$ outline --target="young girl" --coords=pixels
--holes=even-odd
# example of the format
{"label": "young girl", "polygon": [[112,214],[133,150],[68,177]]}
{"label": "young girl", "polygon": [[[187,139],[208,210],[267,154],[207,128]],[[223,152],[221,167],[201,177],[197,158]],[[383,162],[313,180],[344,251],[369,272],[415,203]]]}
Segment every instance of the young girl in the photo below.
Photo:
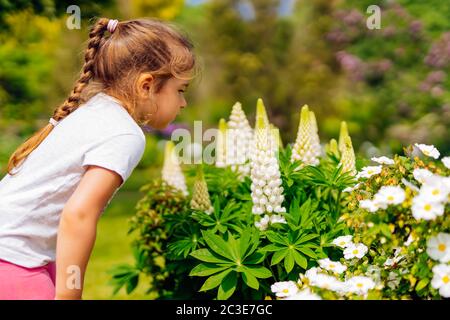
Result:
{"label": "young girl", "polygon": [[7,167],[8,173],[0,182],[0,299],[81,299],[86,267],[95,241],[97,221],[114,195],[127,179],[142,157],[145,146],[145,136],[139,125],[147,124],[158,129],[166,127],[186,105],[183,93],[193,75],[195,60],[192,43],[168,24],[152,19],[138,19],[119,22],[101,17],[91,29],[80,78],[66,101],[55,110],[47,125],[29,139],[12,154]]}

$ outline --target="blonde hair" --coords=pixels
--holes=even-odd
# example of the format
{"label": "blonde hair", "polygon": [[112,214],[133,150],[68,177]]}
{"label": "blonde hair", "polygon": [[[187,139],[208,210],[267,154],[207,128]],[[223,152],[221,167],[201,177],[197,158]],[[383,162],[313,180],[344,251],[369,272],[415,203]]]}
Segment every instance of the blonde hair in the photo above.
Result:
{"label": "blonde hair", "polygon": [[[196,66],[196,60],[193,51],[193,45],[187,37],[180,32],[172,25],[157,19],[145,18],[123,21],[119,22],[113,33],[107,32],[108,18],[99,18],[90,30],[88,43],[84,56],[84,64],[79,78],[76,82],[72,91],[66,100],[56,108],[52,118],[59,122],[71,113],[95,94],[101,91],[118,97],[134,120],[138,122],[135,114],[136,106],[136,81],[141,73],[147,72],[154,76],[153,92],[156,93],[160,91],[168,79],[175,77],[181,79],[189,79],[193,77],[192,72]],[[54,127],[50,122],[16,149],[10,158],[7,167],[7,172],[12,175],[12,169],[22,162],[47,137]]]}

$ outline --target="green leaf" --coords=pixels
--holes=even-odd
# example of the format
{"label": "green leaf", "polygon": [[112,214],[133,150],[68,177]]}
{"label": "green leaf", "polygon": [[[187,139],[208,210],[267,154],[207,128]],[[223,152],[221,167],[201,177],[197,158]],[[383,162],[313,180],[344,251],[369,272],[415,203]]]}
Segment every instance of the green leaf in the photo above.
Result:
{"label": "green leaf", "polygon": [[282,246],[281,246],[277,244],[271,244],[266,246],[261,249],[263,251],[277,251],[286,247]]}
{"label": "green leaf", "polygon": [[284,239],[279,235],[272,231],[269,231],[266,233],[267,237],[271,242],[280,244],[285,245],[287,244],[286,240]]}
{"label": "green leaf", "polygon": [[217,298],[220,300],[226,300],[230,297],[231,297],[235,290],[237,285],[237,273],[235,272],[231,272],[225,277],[219,287]]}
{"label": "green leaf", "polygon": [[208,276],[224,270],[228,268],[228,266],[222,266],[218,267],[217,265],[205,263],[200,263],[202,264],[198,264],[194,269],[193,268],[189,274],[189,276]]}
{"label": "green leaf", "polygon": [[213,254],[210,250],[206,249],[199,249],[197,250],[192,252],[190,255],[197,259],[205,262],[216,263],[223,263],[228,261],[226,260],[224,260],[217,256]]}
{"label": "green leaf", "polygon": [[304,269],[307,269],[307,259],[302,255],[299,252],[295,251],[294,250],[293,256],[296,263]]}
{"label": "green leaf", "polygon": [[293,250],[288,250],[287,255],[285,257],[284,262],[284,266],[286,270],[288,273],[292,271],[294,264]]}
{"label": "green leaf", "polygon": [[199,291],[205,291],[210,290],[220,285],[223,279],[233,270],[230,269],[228,269],[221,272],[218,274],[210,276],[204,283],[202,287],[201,287]]}
{"label": "green leaf", "polygon": [[202,231],[203,237],[208,246],[215,252],[220,255],[231,260],[233,260],[238,257],[233,257],[233,255],[230,251],[228,244],[220,237],[211,233],[212,232],[206,231]]}
{"label": "green leaf", "polygon": [[317,234],[309,234],[304,236],[303,236],[298,239],[295,244],[298,245],[311,240],[316,238],[320,236]]}
{"label": "green leaf", "polygon": [[317,258],[316,254],[312,250],[307,247],[301,246],[302,247],[297,247],[298,251],[299,251],[303,253],[311,258],[315,259]]}
{"label": "green leaf", "polygon": [[285,249],[278,251],[273,254],[271,261],[271,265],[273,265],[277,264],[287,255],[288,251],[288,249]]}
{"label": "green leaf", "polygon": [[272,276],[272,272],[268,269],[262,266],[245,266],[245,270],[247,271],[257,278],[268,278]]}
{"label": "green leaf", "polygon": [[430,280],[431,279],[425,278],[423,279],[421,279],[416,286],[415,291],[416,289],[416,293],[417,292],[423,289],[429,284]]}
{"label": "green leaf", "polygon": [[258,252],[260,251],[256,252],[247,258],[244,263],[247,265],[250,264],[257,264],[261,263],[264,259],[265,258],[265,254],[262,252]]}
{"label": "green leaf", "polygon": [[243,272],[242,275],[242,277],[245,283],[250,287],[256,290],[260,289],[259,288],[259,283],[257,279],[254,275],[249,272]]}

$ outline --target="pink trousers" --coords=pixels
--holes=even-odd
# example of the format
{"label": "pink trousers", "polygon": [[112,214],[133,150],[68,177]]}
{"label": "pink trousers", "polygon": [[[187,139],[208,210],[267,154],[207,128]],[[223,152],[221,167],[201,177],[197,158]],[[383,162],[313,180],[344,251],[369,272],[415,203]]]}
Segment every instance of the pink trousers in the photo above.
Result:
{"label": "pink trousers", "polygon": [[48,264],[44,266],[33,268],[28,268],[17,265],[0,259],[0,300],[53,300],[55,296],[55,287],[56,265],[54,262]]}

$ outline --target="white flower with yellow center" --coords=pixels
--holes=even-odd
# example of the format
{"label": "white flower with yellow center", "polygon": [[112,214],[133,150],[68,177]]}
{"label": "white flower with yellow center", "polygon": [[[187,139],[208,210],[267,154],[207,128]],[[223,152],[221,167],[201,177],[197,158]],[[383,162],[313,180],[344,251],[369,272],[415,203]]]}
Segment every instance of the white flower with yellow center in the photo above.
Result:
{"label": "white flower with yellow center", "polygon": [[450,169],[450,156],[445,156],[447,157],[443,157],[441,160],[444,165],[447,169]]}
{"label": "white flower with yellow center", "polygon": [[405,192],[401,187],[397,186],[382,186],[374,197],[374,201],[379,204],[392,205],[397,205],[402,203],[405,199]]}
{"label": "white flower with yellow center", "polygon": [[434,202],[443,202],[447,201],[450,190],[447,185],[446,180],[447,178],[442,177],[438,175],[433,175],[426,178],[425,181],[420,189],[420,195]]}
{"label": "white flower with yellow center", "polygon": [[430,238],[427,243],[427,248],[426,252],[431,258],[438,261],[442,263],[446,263],[450,261],[450,234],[446,233],[439,233],[435,236]]}
{"label": "white flower with yellow center", "polygon": [[271,291],[276,294],[277,297],[279,297],[283,298],[291,296],[297,294],[299,290],[297,284],[293,281],[281,281],[283,282],[278,282],[272,285],[271,286]]}
{"label": "white flower with yellow center", "polygon": [[345,248],[343,254],[344,252],[344,258],[347,260],[351,260],[349,259],[356,258],[361,259],[367,253],[368,249],[364,244],[360,243],[356,244],[352,244]]}
{"label": "white flower with yellow center", "polygon": [[333,261],[332,261],[328,258],[324,259],[317,260],[321,268],[340,274],[347,270],[347,266],[346,266],[339,262]]}
{"label": "white flower with yellow center", "polygon": [[362,169],[356,176],[357,179],[362,178],[369,178],[382,172],[382,168],[381,164],[380,166],[367,166],[362,168]]}
{"label": "white flower with yellow center", "polygon": [[385,156],[380,156],[382,157],[372,157],[371,160],[380,164],[393,165],[395,163],[394,160],[389,158]]}
{"label": "white flower with yellow center", "polygon": [[345,248],[352,244],[353,244],[352,241],[353,236],[351,235],[345,235],[347,236],[342,236],[335,238],[332,242],[333,244],[342,248]]}
{"label": "white flower with yellow center", "polygon": [[341,291],[344,283],[338,280],[336,277],[325,274],[319,273],[314,276],[308,279],[311,286],[315,286],[324,289],[334,291]]}
{"label": "white flower with yellow center", "polygon": [[417,168],[413,170],[413,175],[415,179],[416,180],[422,184],[425,183],[428,178],[433,176],[433,173],[426,169]]}
{"label": "white flower with yellow center", "polygon": [[416,143],[415,146],[426,156],[431,157],[435,159],[438,159],[440,155],[440,153],[433,145],[419,144]]}
{"label": "white flower with yellow center", "polygon": [[441,203],[432,201],[428,198],[424,197],[424,196],[419,194],[419,195],[413,198],[412,205],[411,210],[412,208],[412,213],[415,219],[434,220],[438,216],[442,216],[444,212],[444,205]]}
{"label": "white flower with yellow center", "polygon": [[363,276],[355,276],[346,280],[345,284],[347,291],[361,295],[367,294],[368,291],[374,288],[376,284],[375,283],[371,278]]}
{"label": "white flower with yellow center", "polygon": [[373,213],[379,210],[380,208],[380,206],[375,202],[369,199],[365,199],[367,200],[360,200],[359,203],[359,207],[363,209],[365,209],[370,212]]}
{"label": "white flower with yellow center", "polygon": [[439,289],[439,293],[442,297],[449,298],[450,296],[450,265],[440,264],[435,266],[434,266],[432,270],[433,272],[433,277],[431,283],[432,287],[436,289]]}
{"label": "white flower with yellow center", "polygon": [[309,289],[311,288],[306,288],[302,290],[293,295],[289,296],[282,300],[322,300],[322,298],[318,295],[314,293]]}

